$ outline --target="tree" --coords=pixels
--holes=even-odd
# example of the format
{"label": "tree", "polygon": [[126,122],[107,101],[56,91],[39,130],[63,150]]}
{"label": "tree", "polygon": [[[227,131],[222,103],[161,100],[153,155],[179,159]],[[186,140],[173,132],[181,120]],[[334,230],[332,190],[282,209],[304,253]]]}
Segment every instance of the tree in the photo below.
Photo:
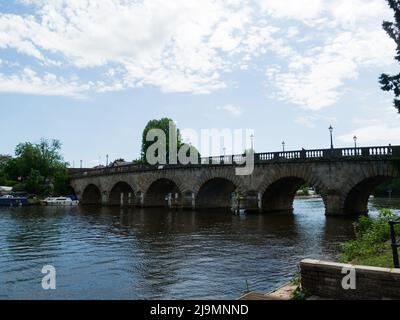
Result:
{"label": "tree", "polygon": [[169,153],[170,139],[170,129],[172,130],[171,135],[176,138],[176,140],[178,151],[182,144],[180,132],[178,128],[175,125],[172,119],[167,118],[163,118],[159,120],[152,120],[148,122],[143,132],[142,139],[141,158],[143,162],[147,164],[146,155],[148,148],[153,145],[154,141],[147,141],[147,136],[150,130],[154,129],[158,129],[162,130],[165,134],[166,138],[166,145],[164,146],[166,151],[166,158],[169,163],[170,156]]}
{"label": "tree", "polygon": [[[391,9],[393,9],[394,13],[395,22],[383,21],[383,28],[388,34],[396,43],[396,53],[395,59],[400,62],[400,0],[387,0],[388,3]],[[381,74],[379,82],[382,86],[382,90],[387,91],[393,91],[395,96],[394,101],[394,105],[400,114],[400,73],[396,75]]]}
{"label": "tree", "polygon": [[41,194],[44,189],[44,185],[45,179],[38,170],[32,169],[31,169],[30,173],[27,178],[26,181],[26,191],[30,193],[37,194]]}
{"label": "tree", "polygon": [[12,157],[8,155],[4,155],[0,154],[0,185],[7,185],[11,182],[9,181],[8,180],[8,176],[6,172],[6,167],[8,163],[8,162],[12,160]]}
{"label": "tree", "polygon": [[43,139],[38,143],[32,143],[28,142],[18,144],[15,150],[15,157],[6,162],[3,169],[7,178],[14,181],[13,185],[17,184],[19,189],[25,187],[28,192],[40,195],[47,195],[53,193],[62,194],[69,190],[69,180],[67,167],[67,163],[65,163],[61,154],[61,143],[57,140],[49,140]]}

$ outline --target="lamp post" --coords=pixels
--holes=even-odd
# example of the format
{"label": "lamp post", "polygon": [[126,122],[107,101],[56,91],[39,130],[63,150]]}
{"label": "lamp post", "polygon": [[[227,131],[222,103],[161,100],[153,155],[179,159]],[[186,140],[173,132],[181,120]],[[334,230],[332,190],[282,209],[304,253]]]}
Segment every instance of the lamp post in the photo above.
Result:
{"label": "lamp post", "polygon": [[329,128],[330,134],[331,145],[331,149],[332,149],[334,148],[333,143],[333,129],[332,124]]}
{"label": "lamp post", "polygon": [[357,139],[358,139],[356,135],[353,137],[355,149],[357,149]]}
{"label": "lamp post", "polygon": [[285,141],[282,142],[283,152],[285,152]]}

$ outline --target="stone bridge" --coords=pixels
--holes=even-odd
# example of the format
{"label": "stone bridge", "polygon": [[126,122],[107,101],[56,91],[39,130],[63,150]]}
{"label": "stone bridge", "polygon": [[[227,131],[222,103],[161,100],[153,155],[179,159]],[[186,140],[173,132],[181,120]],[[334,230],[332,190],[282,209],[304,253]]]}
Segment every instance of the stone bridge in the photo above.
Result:
{"label": "stone bridge", "polygon": [[167,206],[184,209],[241,208],[263,212],[289,211],[293,209],[293,203],[296,193],[302,185],[307,184],[314,187],[324,202],[327,215],[363,214],[367,213],[368,200],[374,189],[380,184],[400,176],[400,169],[398,165],[400,157],[400,146],[377,147],[338,149],[308,150],[255,154],[255,171],[249,176],[239,176],[235,174],[236,163],[244,156],[226,156],[201,159],[201,164],[195,165],[138,166],[132,165],[99,169],[82,169],[72,174],[71,185],[82,205],[97,205],[155,207]]}

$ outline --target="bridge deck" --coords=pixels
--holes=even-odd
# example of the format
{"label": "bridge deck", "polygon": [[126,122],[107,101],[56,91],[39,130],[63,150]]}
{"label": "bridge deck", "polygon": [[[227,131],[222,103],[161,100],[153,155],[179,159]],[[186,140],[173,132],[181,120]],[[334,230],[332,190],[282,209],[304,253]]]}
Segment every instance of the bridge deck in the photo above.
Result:
{"label": "bridge deck", "polygon": [[[289,162],[294,162],[298,161],[302,162],[317,161],[347,160],[390,159],[394,157],[400,157],[400,146],[377,146],[373,147],[328,149],[288,151],[250,154],[254,156],[254,164],[263,164]],[[147,171],[153,171],[173,169],[186,169],[195,168],[199,166],[238,166],[246,164],[246,155],[241,155],[219,156],[201,158],[199,163],[186,165],[178,164],[169,164],[156,166],[146,165],[137,165],[131,164],[120,166],[89,169],[70,169],[70,173],[72,177],[76,178],[88,176],[94,176],[124,173],[129,173]]]}

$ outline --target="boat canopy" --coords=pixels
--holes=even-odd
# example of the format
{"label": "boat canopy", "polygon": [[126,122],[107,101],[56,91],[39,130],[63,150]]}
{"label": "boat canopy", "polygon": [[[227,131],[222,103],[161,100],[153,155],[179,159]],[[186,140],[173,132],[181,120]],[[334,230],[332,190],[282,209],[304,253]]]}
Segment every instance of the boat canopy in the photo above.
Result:
{"label": "boat canopy", "polygon": [[11,187],[0,186],[0,192],[10,192],[14,189]]}

